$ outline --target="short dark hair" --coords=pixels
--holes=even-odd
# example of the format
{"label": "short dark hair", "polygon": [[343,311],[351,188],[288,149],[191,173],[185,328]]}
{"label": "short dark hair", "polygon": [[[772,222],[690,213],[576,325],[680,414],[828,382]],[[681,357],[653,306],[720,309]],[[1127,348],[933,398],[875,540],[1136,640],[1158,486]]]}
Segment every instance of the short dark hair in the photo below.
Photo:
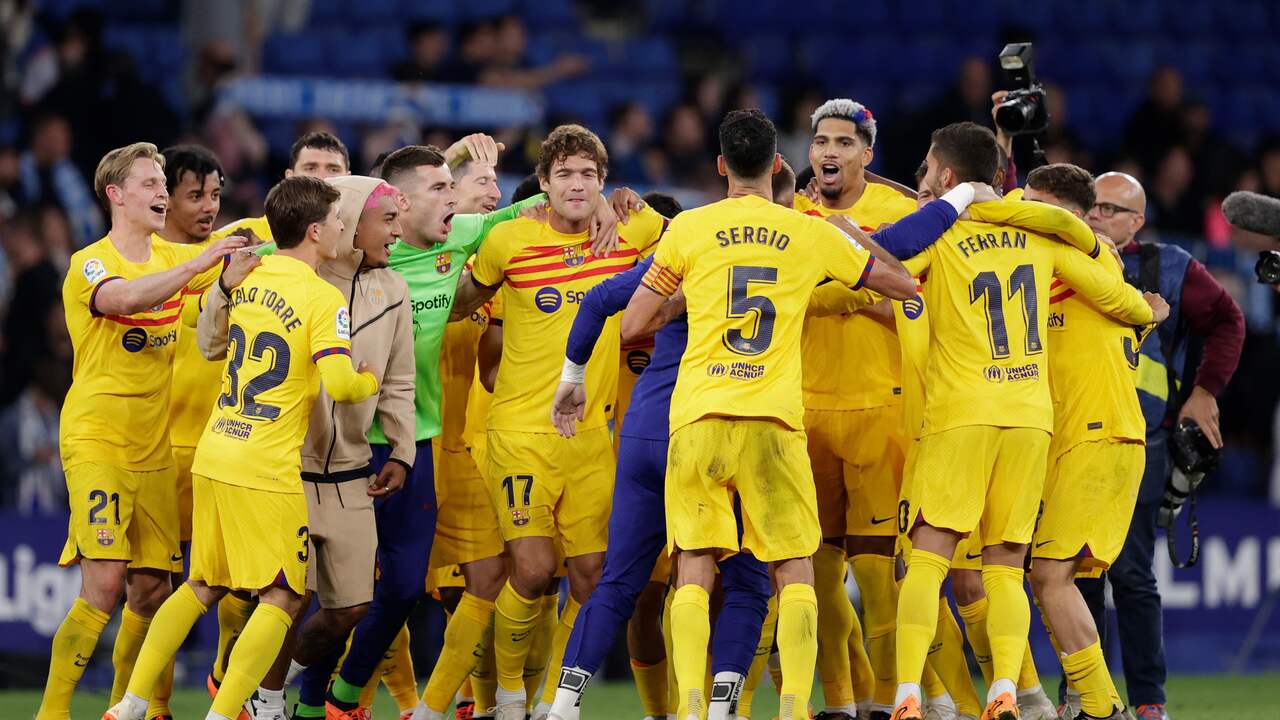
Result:
{"label": "short dark hair", "polygon": [[1089,211],[1096,203],[1096,196],[1094,178],[1088,171],[1076,165],[1068,163],[1053,163],[1036,168],[1029,173],[1026,179],[1027,187],[1050,194],[1063,201],[1074,206],[1083,213]]}
{"label": "short dark hair", "polygon": [[209,174],[216,174],[219,186],[225,185],[225,174],[218,158],[213,152],[204,146],[193,144],[182,144],[169,147],[162,151],[165,161],[166,188],[172,194],[181,182],[184,174],[188,172],[195,174],[198,183],[202,186]]}
{"label": "short dark hair", "polygon": [[540,147],[536,173],[541,179],[549,177],[551,169],[555,162],[564,160],[570,156],[585,155],[595,163],[600,177],[604,178],[607,174],[608,156],[605,146],[597,135],[585,127],[575,124],[565,124],[555,128],[542,143]]}
{"label": "short dark hair", "polygon": [[268,193],[265,202],[265,214],[275,242],[279,249],[289,249],[300,245],[310,224],[324,222],[333,204],[339,200],[340,194],[336,188],[321,179],[305,176],[293,176],[279,181]]}
{"label": "short dark hair", "polygon": [[642,199],[657,212],[661,215],[669,219],[673,218],[681,212],[683,208],[679,201],[672,195],[668,193],[655,191],[652,191],[642,196]]}
{"label": "short dark hair", "polygon": [[773,174],[772,181],[772,195],[776,202],[780,195],[782,195],[784,190],[789,190],[788,195],[795,192],[796,176],[794,170],[784,158],[780,164],[779,172]]}
{"label": "short dark hair", "polygon": [[440,149],[432,145],[410,145],[398,149],[387,155],[382,162],[380,172],[380,177],[390,183],[396,185],[417,168],[421,166],[439,167],[445,164],[445,159]]}
{"label": "short dark hair", "polygon": [[995,175],[999,152],[993,131],[974,123],[966,121],[948,125],[934,131],[931,137],[931,148],[942,167],[952,169],[958,182],[976,182],[989,183]]}
{"label": "short dark hair", "polygon": [[529,198],[542,192],[538,175],[535,173],[527,176],[512,190],[511,203],[517,203]]}
{"label": "short dark hair", "polygon": [[805,167],[796,175],[795,182],[795,192],[802,192],[808,185],[810,181],[814,179],[815,174],[811,166],[806,163]]}
{"label": "short dark hair", "polygon": [[745,178],[756,178],[768,172],[776,155],[777,132],[772,122],[759,109],[733,110],[726,115],[719,128],[720,150],[730,171],[737,176]]}
{"label": "short dark hair", "polygon": [[297,163],[301,151],[306,148],[325,150],[335,152],[341,155],[345,166],[350,170],[350,157],[346,145],[337,137],[331,133],[324,131],[313,131],[304,134],[295,141],[291,147],[289,168],[293,168]]}

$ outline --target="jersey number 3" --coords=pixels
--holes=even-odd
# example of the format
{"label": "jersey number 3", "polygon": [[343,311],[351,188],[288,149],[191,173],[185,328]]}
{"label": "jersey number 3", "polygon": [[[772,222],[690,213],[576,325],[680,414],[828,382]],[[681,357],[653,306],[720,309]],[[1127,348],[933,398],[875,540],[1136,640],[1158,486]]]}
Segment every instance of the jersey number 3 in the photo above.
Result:
{"label": "jersey number 3", "polygon": [[729,350],[740,355],[753,356],[763,353],[770,347],[776,316],[776,307],[768,297],[750,294],[750,283],[774,285],[777,281],[778,270],[774,267],[750,266],[734,266],[730,268],[728,281],[729,287],[726,315],[729,319],[750,318],[754,324],[754,330],[749,337],[739,328],[730,328],[723,335],[723,343]]}
{"label": "jersey number 3", "polygon": [[[281,385],[288,375],[291,357],[289,346],[284,338],[274,333],[265,331],[257,334],[251,343],[246,342],[245,332],[241,326],[234,324],[229,326],[228,343],[232,347],[227,367],[228,390],[218,398],[219,407],[240,407],[237,411],[243,417],[268,421],[276,419],[282,410],[277,406],[256,402],[257,395]],[[243,393],[240,392],[240,371],[247,352],[251,360],[263,361],[270,352],[270,366],[244,385]]]}
{"label": "jersey number 3", "polygon": [[1034,267],[1028,263],[1016,267],[1010,275],[1007,294],[995,272],[985,271],[978,273],[971,282],[970,290],[971,304],[984,300],[990,346],[993,360],[1007,358],[1010,354],[1010,341],[1004,313],[1004,301],[1021,292],[1024,321],[1027,332],[1025,343],[1025,354],[1032,355],[1041,352],[1043,348],[1039,334],[1038,309]]}

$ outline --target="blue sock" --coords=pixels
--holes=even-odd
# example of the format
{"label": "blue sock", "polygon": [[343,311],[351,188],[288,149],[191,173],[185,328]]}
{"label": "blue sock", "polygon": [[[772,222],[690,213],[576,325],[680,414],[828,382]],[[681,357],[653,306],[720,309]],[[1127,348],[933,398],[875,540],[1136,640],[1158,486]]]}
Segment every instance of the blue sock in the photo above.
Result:
{"label": "blue sock", "polygon": [[369,681],[381,660],[409,616],[419,598],[393,598],[375,590],[375,596],[368,612],[354,630],[350,649],[339,673],[343,680],[356,687],[364,687]]}
{"label": "blue sock", "polygon": [[720,563],[724,601],[713,631],[712,640],[713,673],[727,671],[747,675],[758,644],[770,594],[767,566],[749,554],[740,553]]}
{"label": "blue sock", "polygon": [[298,700],[302,705],[324,708],[328,683],[344,649],[343,643],[336,643],[331,650],[309,666],[302,672],[299,681],[300,686]]}

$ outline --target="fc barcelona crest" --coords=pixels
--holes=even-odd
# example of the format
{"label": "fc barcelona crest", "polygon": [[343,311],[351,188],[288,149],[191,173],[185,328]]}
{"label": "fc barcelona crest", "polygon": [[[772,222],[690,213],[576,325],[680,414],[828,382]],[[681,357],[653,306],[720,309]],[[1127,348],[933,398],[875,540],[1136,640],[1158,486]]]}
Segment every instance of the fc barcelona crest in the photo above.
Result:
{"label": "fc barcelona crest", "polygon": [[563,259],[566,266],[571,267],[576,267],[582,265],[585,261],[585,256],[580,246],[571,246],[563,248]]}
{"label": "fc barcelona crest", "polygon": [[106,528],[97,530],[97,540],[98,544],[104,547],[109,547],[114,544],[114,531],[111,529],[104,529]]}
{"label": "fc barcelona crest", "polygon": [[440,274],[446,274],[451,270],[452,266],[451,256],[450,253],[441,253],[436,256],[436,271]]}
{"label": "fc barcelona crest", "polygon": [[529,513],[524,510],[512,509],[511,513],[514,526],[524,526],[528,524],[530,520]]}

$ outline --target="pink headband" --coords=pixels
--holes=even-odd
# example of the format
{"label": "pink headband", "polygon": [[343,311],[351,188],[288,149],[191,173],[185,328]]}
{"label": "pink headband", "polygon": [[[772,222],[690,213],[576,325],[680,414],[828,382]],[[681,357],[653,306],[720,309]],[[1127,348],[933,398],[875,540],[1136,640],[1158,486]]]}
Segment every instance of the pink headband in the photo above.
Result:
{"label": "pink headband", "polygon": [[381,197],[386,196],[395,196],[400,194],[400,191],[394,186],[384,181],[375,187],[366,200],[362,209],[370,209],[376,206]]}

